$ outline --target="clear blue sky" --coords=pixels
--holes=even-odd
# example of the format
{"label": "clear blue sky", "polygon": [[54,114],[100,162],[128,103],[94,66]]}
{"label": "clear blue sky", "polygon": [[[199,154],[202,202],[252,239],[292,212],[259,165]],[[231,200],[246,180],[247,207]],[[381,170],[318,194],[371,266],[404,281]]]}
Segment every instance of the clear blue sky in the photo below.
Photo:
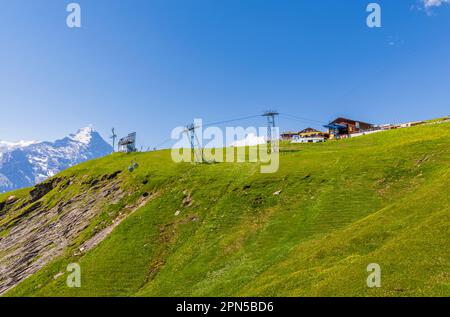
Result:
{"label": "clear blue sky", "polygon": [[[54,0],[3,0],[0,12],[0,139],[13,141],[21,139],[54,140],[89,124],[107,137],[112,126],[122,135],[137,130],[140,146],[153,146],[168,137],[173,127],[188,123],[194,118],[203,118],[206,123],[260,113],[270,107],[285,113],[325,122],[337,116],[344,116],[374,123],[387,123],[430,118],[450,114],[450,3],[424,11],[422,0],[376,1],[382,5],[382,29],[369,29],[366,25],[366,5],[372,1],[232,0],[79,0],[82,10],[82,29],[69,29],[66,25],[66,5],[72,1]],[[299,129],[317,124],[279,118],[280,129]],[[264,125],[263,118],[239,123],[243,125]]]}

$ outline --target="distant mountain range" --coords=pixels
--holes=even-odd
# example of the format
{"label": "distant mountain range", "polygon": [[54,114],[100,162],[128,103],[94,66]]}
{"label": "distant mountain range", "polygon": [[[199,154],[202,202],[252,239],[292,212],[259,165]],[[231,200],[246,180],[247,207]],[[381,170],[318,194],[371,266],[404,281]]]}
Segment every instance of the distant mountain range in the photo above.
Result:
{"label": "distant mountain range", "polygon": [[25,187],[32,186],[48,178],[67,168],[87,160],[101,157],[107,155],[112,152],[113,148],[95,131],[89,127],[81,129],[76,133],[54,142],[34,142],[22,141],[15,143],[0,141],[0,192],[4,192]]}

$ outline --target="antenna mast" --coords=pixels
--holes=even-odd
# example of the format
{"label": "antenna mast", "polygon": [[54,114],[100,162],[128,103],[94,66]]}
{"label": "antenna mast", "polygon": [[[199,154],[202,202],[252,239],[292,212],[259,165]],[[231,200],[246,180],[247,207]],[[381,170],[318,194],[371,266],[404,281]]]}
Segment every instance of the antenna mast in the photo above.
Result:
{"label": "antenna mast", "polygon": [[113,145],[113,152],[115,152],[115,141],[117,137],[116,133],[115,135],[115,130],[116,129],[112,128],[112,135],[109,137],[112,139]]}

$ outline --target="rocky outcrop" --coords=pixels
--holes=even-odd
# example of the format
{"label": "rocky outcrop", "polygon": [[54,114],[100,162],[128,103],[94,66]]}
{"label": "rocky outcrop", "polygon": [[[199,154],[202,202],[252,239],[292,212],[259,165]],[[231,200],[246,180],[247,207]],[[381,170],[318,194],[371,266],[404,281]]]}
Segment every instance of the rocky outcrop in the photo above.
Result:
{"label": "rocky outcrop", "polygon": [[61,182],[61,178],[55,178],[48,181],[38,184],[30,191],[31,201],[32,202],[34,202],[38,200],[44,196],[52,190]]}
{"label": "rocky outcrop", "polygon": [[[4,293],[57,257],[63,254],[68,246],[73,245],[74,241],[108,205],[118,202],[129,194],[120,187],[119,171],[93,179],[85,180],[85,184],[75,184],[82,187],[76,196],[70,196],[70,186],[74,185],[71,179],[55,178],[34,187],[30,192],[30,197],[20,199],[11,204],[7,202],[0,202],[0,213],[4,214],[0,221],[0,294]],[[99,228],[97,233],[93,233],[91,238],[82,245],[81,249],[86,250],[95,246],[103,240],[112,230],[119,223],[134,210],[144,205],[154,194],[143,196],[117,215],[113,215],[112,224],[107,225],[103,228]],[[62,191],[63,195],[56,205],[47,205],[44,198],[53,191]],[[67,197],[64,197],[63,188],[67,188]]]}

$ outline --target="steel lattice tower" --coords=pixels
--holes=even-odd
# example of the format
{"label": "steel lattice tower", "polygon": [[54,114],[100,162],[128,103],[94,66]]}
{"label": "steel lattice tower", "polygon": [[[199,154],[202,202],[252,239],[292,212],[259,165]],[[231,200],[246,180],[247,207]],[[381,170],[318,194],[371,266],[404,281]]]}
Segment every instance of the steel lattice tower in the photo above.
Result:
{"label": "steel lattice tower", "polygon": [[[268,142],[270,145],[269,149],[272,150],[272,146],[272,141],[274,137],[272,134],[272,133],[275,129],[275,116],[279,115],[279,113],[275,110],[268,110],[261,116],[263,116],[267,117],[268,131]],[[275,149],[273,149],[273,150],[277,150]]]}

